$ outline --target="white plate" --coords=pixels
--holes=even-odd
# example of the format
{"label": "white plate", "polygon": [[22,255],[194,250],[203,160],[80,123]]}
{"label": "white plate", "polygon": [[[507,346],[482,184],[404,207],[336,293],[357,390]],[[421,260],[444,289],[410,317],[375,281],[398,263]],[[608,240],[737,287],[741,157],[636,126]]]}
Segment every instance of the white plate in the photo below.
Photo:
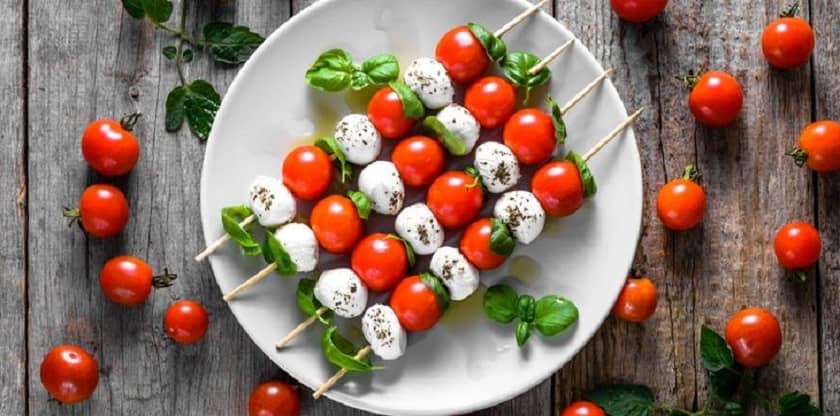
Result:
{"label": "white plate", "polygon": [[[450,308],[440,323],[430,332],[412,335],[407,353],[400,361],[385,363],[386,369],[369,375],[350,375],[326,396],[350,406],[378,413],[405,415],[436,415],[462,413],[490,406],[521,394],[552,375],[586,344],[608,314],[631,264],[640,228],[642,200],[640,160],[632,132],[625,133],[591,162],[600,190],[573,218],[549,220],[541,238],[530,246],[519,246],[510,261],[497,272],[482,275],[486,285],[503,280],[536,296],[554,292],[572,299],[580,309],[580,323],[565,335],[547,340],[535,334],[523,350],[516,347],[513,327],[488,322],[481,310],[482,291]],[[284,155],[294,146],[330,132],[339,116],[364,110],[364,95],[319,93],[305,85],[304,71],[324,49],[342,47],[359,59],[390,50],[398,56],[404,69],[413,58],[433,55],[436,42],[443,33],[456,25],[475,20],[493,30],[530,5],[522,0],[360,0],[348,1],[324,0],[297,15],[272,34],[239,73],[225,97],[207,146],[201,186],[201,213],[205,239],[209,242],[223,233],[218,215],[222,207],[244,203],[250,181],[257,174],[278,176]],[[315,388],[335,371],[321,356],[319,340],[324,328],[318,324],[280,353],[273,345],[302,319],[293,299],[297,279],[271,277],[230,303],[233,313],[257,345],[283,369],[309,388]],[[567,118],[570,135],[567,147],[582,153],[627,115],[613,84],[607,83],[571,111]],[[554,74],[549,91],[562,104],[603,70],[583,44],[578,44],[550,66]],[[510,50],[528,50],[542,56],[574,36],[549,15],[541,12],[504,36]],[[243,257],[231,243],[209,258],[221,291],[227,292],[263,266],[260,259]],[[387,227],[391,221],[380,219],[368,229]],[[499,140],[499,131],[486,133],[484,139]],[[538,95],[531,103],[544,107]]]}

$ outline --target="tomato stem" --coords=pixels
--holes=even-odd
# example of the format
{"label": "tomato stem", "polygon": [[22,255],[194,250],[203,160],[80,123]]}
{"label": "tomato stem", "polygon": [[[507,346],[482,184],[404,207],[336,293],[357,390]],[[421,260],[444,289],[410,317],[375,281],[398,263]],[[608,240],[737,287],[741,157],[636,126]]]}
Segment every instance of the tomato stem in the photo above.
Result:
{"label": "tomato stem", "polygon": [[791,157],[795,160],[794,161],[797,166],[801,167],[808,161],[808,156],[807,152],[797,146],[784,154]]}
{"label": "tomato stem", "polygon": [[139,112],[135,112],[133,113],[124,115],[120,120],[120,124],[122,128],[128,131],[132,131],[142,114]]}
{"label": "tomato stem", "polygon": [[699,182],[703,175],[696,169],[694,165],[687,165],[684,170],[683,174],[681,178],[689,180],[695,182]]}
{"label": "tomato stem", "polygon": [[800,3],[799,1],[795,1],[785,10],[780,14],[780,17],[793,17],[797,16],[800,10]]}
{"label": "tomato stem", "polygon": [[177,274],[169,272],[167,268],[164,268],[164,273],[160,275],[153,276],[152,280],[154,288],[163,288],[168,287],[173,285],[173,281],[177,278]]}
{"label": "tomato stem", "polygon": [[673,77],[677,80],[681,82],[690,90],[694,88],[698,82],[700,77],[696,75],[694,75],[693,71],[689,71],[688,75],[680,75]]}
{"label": "tomato stem", "polygon": [[63,211],[63,216],[69,219],[68,227],[72,227],[73,223],[77,223],[81,228],[81,224],[80,220],[81,216],[81,212],[79,208],[71,208],[64,206],[66,207],[62,207]]}

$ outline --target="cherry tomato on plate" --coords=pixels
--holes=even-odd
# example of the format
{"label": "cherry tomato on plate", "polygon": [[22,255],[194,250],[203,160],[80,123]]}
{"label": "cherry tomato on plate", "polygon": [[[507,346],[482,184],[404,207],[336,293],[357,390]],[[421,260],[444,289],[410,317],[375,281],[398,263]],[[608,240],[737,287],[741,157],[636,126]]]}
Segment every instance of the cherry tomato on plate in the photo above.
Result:
{"label": "cherry tomato on plate", "polygon": [[748,308],[737,313],[729,321],[725,330],[725,338],[727,343],[732,349],[736,362],[748,368],[756,368],[765,366],[777,355],[781,348],[782,340],[782,333],[778,320],[770,311],[760,308]]}
{"label": "cherry tomato on plate", "polygon": [[333,176],[333,168],[330,156],[319,147],[308,145],[303,145],[292,150],[286,157],[283,163],[282,169],[283,183],[297,199],[312,200],[319,198],[330,186]]}
{"label": "cherry tomato on plate", "polygon": [[573,162],[565,161],[553,161],[546,164],[537,171],[532,178],[531,187],[534,194],[547,214],[560,217],[572,215],[583,205],[585,199],[583,182],[578,167]]}
{"label": "cherry tomato on plate", "polygon": [[481,210],[483,202],[483,193],[478,179],[462,171],[449,171],[438,177],[428,189],[426,204],[443,227],[451,229],[462,228],[471,222]]}
{"label": "cherry tomato on plate", "polygon": [[808,62],[815,46],[815,34],[809,23],[800,17],[796,16],[799,6],[798,2],[787,11],[767,26],[762,34],[761,43],[763,54],[772,66],[782,69],[791,69],[799,67]]}
{"label": "cherry tomato on plate", "polygon": [[655,312],[657,301],[657,292],[654,283],[647,277],[640,278],[629,278],[626,282],[613,308],[613,314],[620,319],[630,322],[637,323],[641,323],[649,319]]}
{"label": "cherry tomato on plate", "polygon": [[374,126],[384,138],[391,139],[399,138],[406,134],[414,125],[416,120],[405,116],[402,102],[398,94],[390,86],[385,86],[378,90],[371,99],[368,104],[368,117]]}
{"label": "cherry tomato on plate", "polygon": [[585,401],[579,401],[571,403],[566,409],[564,409],[560,416],[606,416],[605,412],[599,407],[595,404],[591,402]]}
{"label": "cherry tomato on plate", "polygon": [[100,286],[104,295],[113,302],[126,306],[133,306],[143,304],[149,296],[153,285],[157,288],[170,286],[177,275],[166,273],[159,276],[154,276],[151,267],[141,259],[131,256],[118,256],[107,261],[100,272]]}
{"label": "cherry tomato on plate", "polygon": [[682,177],[669,182],[660,189],[657,198],[657,212],[660,219],[668,229],[676,231],[683,231],[691,229],[701,222],[705,213],[706,202],[704,189],[695,181],[696,174],[692,166],[687,166]]}
{"label": "cherry tomato on plate", "polygon": [[456,83],[462,84],[467,83],[477,78],[487,70],[490,60],[484,47],[465,24],[452,29],[441,37],[436,47],[436,58],[446,69],[451,79]]}
{"label": "cherry tomato on plate", "polygon": [[415,275],[404,279],[398,284],[392,293],[389,303],[403,328],[410,332],[417,332],[426,330],[434,326],[447,307],[446,303],[442,303],[441,296],[446,297],[445,289],[439,281],[434,285],[443,293],[436,293],[432,283],[429,279],[438,279],[430,275],[419,276]]}
{"label": "cherry tomato on plate", "polygon": [[668,0],[610,0],[611,6],[618,16],[624,20],[631,22],[638,23],[644,22],[652,19],[661,13],[668,4]]}
{"label": "cherry tomato on plate", "polygon": [[817,229],[810,224],[797,221],[784,225],[777,233],[774,243],[775,253],[780,264],[785,268],[791,270],[801,270],[809,267],[813,265],[818,261],[821,249],[821,238]]}
{"label": "cherry tomato on plate", "polygon": [[279,381],[268,381],[256,387],[252,392],[249,398],[248,405],[249,416],[299,416],[301,405],[299,395],[295,387],[287,383]]}
{"label": "cherry tomato on plate", "polygon": [[357,208],[349,198],[339,195],[330,195],[319,201],[314,207],[311,213],[310,220],[312,229],[321,246],[332,254],[341,254],[349,252],[361,237],[364,230],[364,222],[359,216]]}
{"label": "cherry tomato on plate", "polygon": [[397,283],[405,277],[408,267],[407,252],[403,241],[396,236],[382,233],[375,233],[369,235],[360,241],[353,250],[351,258],[351,267],[365,284],[369,290],[376,292],[390,291]]}
{"label": "cherry tomato on plate", "polygon": [[204,336],[208,328],[209,320],[208,315],[204,307],[198,302],[191,300],[180,300],[171,304],[166,313],[164,319],[164,327],[167,334],[177,343],[183,345],[193,344],[201,340]]}
{"label": "cherry tomato on plate", "polygon": [[805,127],[800,135],[798,147],[787,154],[793,157],[798,165],[802,165],[807,163],[808,167],[817,172],[824,173],[834,172],[840,170],[840,123],[832,121],[818,121]]}
{"label": "cherry tomato on plate", "polygon": [[139,116],[139,112],[124,118],[120,121],[109,119],[99,119],[89,124],[84,131],[81,144],[83,156],[87,163],[96,171],[105,176],[119,176],[128,173],[135,165],[139,157],[140,147],[137,139],[131,131]]}
{"label": "cherry tomato on plate", "polygon": [[494,128],[499,126],[506,122],[514,112],[515,106],[516,94],[512,85],[507,81],[499,77],[489,76],[480,79],[471,85],[467,90],[465,96],[465,106],[476,119],[483,128]]}
{"label": "cherry tomato on plate", "polygon": [[736,119],[743,106],[743,92],[737,80],[726,72],[718,71],[711,71],[701,76],[693,86],[689,98],[689,106],[696,119],[703,124],[715,128],[725,127]]}
{"label": "cherry tomato on plate", "polygon": [[425,136],[418,135],[401,140],[393,149],[391,159],[406,185],[417,187],[430,185],[443,171],[445,160],[445,154],[442,146],[438,141]]}
{"label": "cherry tomato on plate", "polygon": [[64,216],[79,221],[84,231],[91,236],[99,238],[110,238],[121,232],[128,221],[129,215],[129,206],[124,194],[117,188],[110,185],[97,184],[87,187],[80,197],[79,207],[75,209],[65,209]]}
{"label": "cherry tomato on plate", "polygon": [[50,396],[62,403],[69,404],[77,403],[85,400],[91,396],[95,390],[99,380],[98,365],[91,355],[81,348],[73,345],[59,345],[50,350],[45,356],[40,367],[40,376],[41,382]]}
{"label": "cherry tomato on plate", "polygon": [[488,270],[497,268],[505,261],[507,257],[493,252],[490,248],[490,241],[492,233],[492,220],[489,218],[483,218],[474,222],[466,229],[461,238],[459,246],[461,252],[472,265],[481,270]]}
{"label": "cherry tomato on plate", "polygon": [[527,165],[537,164],[549,159],[552,155],[556,146],[555,128],[551,116],[542,111],[535,109],[524,109],[518,111],[511,116],[505,125],[503,132],[503,140],[505,145],[509,147],[520,163]]}

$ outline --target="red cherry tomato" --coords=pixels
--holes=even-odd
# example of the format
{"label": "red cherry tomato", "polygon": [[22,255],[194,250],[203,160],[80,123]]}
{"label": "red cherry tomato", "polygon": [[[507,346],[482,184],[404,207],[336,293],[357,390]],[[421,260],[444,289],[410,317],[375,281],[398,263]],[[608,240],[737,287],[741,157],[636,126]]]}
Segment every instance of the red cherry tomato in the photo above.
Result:
{"label": "red cherry tomato", "polygon": [[268,381],[256,387],[252,392],[249,398],[248,405],[249,416],[299,416],[301,405],[299,395],[296,389],[290,384],[279,381]]}
{"label": "red cherry tomato", "polygon": [[164,317],[164,327],[167,334],[177,343],[183,345],[193,344],[201,340],[204,336],[208,328],[209,320],[208,315],[205,309],[200,303],[190,300],[180,300],[171,304]]}
{"label": "red cherry tomato", "polygon": [[329,187],[332,181],[333,169],[330,156],[319,147],[308,145],[303,145],[292,150],[286,157],[283,163],[282,169],[283,183],[297,199],[312,200],[319,198]]}
{"label": "red cherry tomato", "polygon": [[485,72],[491,62],[483,46],[466,25],[462,25],[454,28],[442,36],[436,47],[436,58],[446,69],[451,79],[456,83],[462,84],[467,83],[477,78]]}
{"label": "red cherry tomato", "polygon": [[763,32],[761,41],[763,54],[772,66],[782,69],[791,69],[799,67],[808,62],[815,46],[815,36],[810,24],[800,17],[792,16],[777,19],[770,23]]}
{"label": "red cherry tomato", "polygon": [[576,165],[569,161],[553,161],[545,165],[536,172],[532,178],[531,187],[533,193],[548,215],[563,217],[574,213],[584,204],[584,187],[580,173]]}
{"label": "red cherry tomato", "polygon": [[806,163],[814,171],[822,173],[828,173],[840,170],[840,123],[832,121],[819,121],[809,125],[804,129],[799,138],[799,148],[794,150],[791,154],[797,161],[797,163]]}
{"label": "red cherry tomato", "polygon": [[93,237],[102,238],[110,238],[121,232],[128,221],[129,215],[129,206],[124,194],[117,188],[110,185],[96,184],[88,187],[81,195],[78,210],[65,210],[65,216],[79,219],[85,232]]}
{"label": "red cherry tomato", "polygon": [[595,404],[591,402],[583,401],[579,401],[571,404],[562,412],[560,416],[606,416],[605,412],[599,407]]}
{"label": "red cherry tomato", "polygon": [[46,355],[40,367],[40,376],[41,382],[50,396],[62,403],[69,404],[77,403],[85,400],[92,395],[97,386],[99,378],[97,363],[88,353],[79,347],[70,345],[59,345],[50,350]]}
{"label": "red cherry tomato", "polygon": [[118,256],[107,261],[100,272],[100,286],[104,295],[113,302],[126,306],[131,306],[143,304],[149,296],[153,283],[157,285],[169,285],[169,280],[175,276],[167,274],[160,277],[164,280],[155,281],[151,267],[141,259],[131,256]]}
{"label": "red cherry tomato", "polygon": [[455,229],[463,227],[470,223],[478,214],[483,204],[483,192],[476,178],[461,171],[450,171],[441,175],[433,182],[428,191],[426,203],[441,225],[446,228]]}
{"label": "red cherry tomato", "polygon": [[489,76],[480,79],[474,83],[467,89],[465,97],[465,106],[476,119],[483,128],[495,128],[506,122],[514,112],[515,106],[516,94],[514,89],[510,83],[501,78],[493,76]]}
{"label": "red cherry tomato", "polygon": [[82,138],[82,152],[85,160],[94,170],[105,176],[118,176],[128,173],[135,165],[138,159],[140,150],[138,141],[131,130],[130,120],[124,124],[112,119],[100,119],[91,123],[85,128]]}
{"label": "red cherry tomato", "polygon": [[505,256],[493,252],[490,248],[490,239],[492,232],[492,221],[488,218],[483,218],[474,222],[466,229],[461,238],[459,247],[461,252],[472,265],[481,270],[488,270],[497,268],[506,260]]}
{"label": "red cherry tomato", "polygon": [[430,185],[443,171],[445,160],[445,154],[441,144],[437,141],[425,136],[413,136],[400,141],[395,147],[391,156],[392,161],[406,185],[417,187]]}
{"label": "red cherry tomato", "polygon": [[415,124],[415,120],[405,116],[402,103],[398,94],[390,87],[386,86],[378,90],[370,100],[368,106],[368,117],[374,126],[384,138],[393,139],[399,138],[405,135]]}
{"label": "red cherry tomato", "polygon": [[652,19],[661,13],[667,5],[668,0],[611,0],[611,6],[618,16],[624,20],[631,22],[638,23],[644,22]]}
{"label": "red cherry tomato", "polygon": [[389,302],[403,328],[410,332],[417,332],[427,330],[436,324],[443,312],[434,291],[423,282],[420,276],[415,275],[402,280],[393,291]]}
{"label": "red cherry tomato", "polygon": [[782,227],[777,233],[774,244],[775,252],[779,262],[784,268],[791,270],[799,270],[807,268],[815,264],[818,260],[821,249],[821,238],[817,229],[810,224],[803,222],[792,222]]}
{"label": "red cherry tomato", "polygon": [[765,366],[777,355],[781,348],[782,340],[782,332],[777,318],[768,310],[759,308],[749,308],[741,311],[734,315],[727,324],[725,331],[725,338],[727,343],[732,349],[736,362],[748,368],[756,368]]}
{"label": "red cherry tomato", "polygon": [[630,322],[637,323],[641,323],[647,320],[654,314],[657,303],[657,293],[656,288],[652,281],[646,277],[641,278],[632,278],[628,279],[613,308],[613,314],[620,319]]}
{"label": "red cherry tomato", "polygon": [[552,119],[549,115],[542,111],[535,109],[524,109],[514,113],[505,125],[503,132],[504,144],[510,148],[520,163],[527,165],[537,164],[549,159],[553,154],[556,144],[555,130]]}
{"label": "red cherry tomato", "polygon": [[364,230],[364,224],[358,213],[357,208],[350,199],[339,195],[330,195],[319,201],[312,210],[310,220],[313,231],[321,246],[331,253],[342,254],[350,251],[361,237]]}
{"label": "red cherry tomato", "polygon": [[727,73],[720,71],[712,71],[701,76],[691,91],[689,98],[689,106],[696,119],[703,124],[715,128],[723,127],[734,121],[742,109],[743,101],[743,92],[737,80]]}
{"label": "red cherry tomato", "polygon": [[691,176],[690,168],[687,168],[686,174],[681,178],[672,180],[661,188],[657,197],[657,212],[660,219],[668,229],[676,231],[683,231],[691,229],[701,222],[704,216],[706,204],[705,193],[702,187],[689,177]]}
{"label": "red cherry tomato", "polygon": [[375,233],[366,237],[359,242],[353,250],[351,258],[351,267],[365,284],[369,290],[376,292],[390,291],[397,283],[405,277],[408,267],[407,253],[403,241],[392,235],[381,233]]}

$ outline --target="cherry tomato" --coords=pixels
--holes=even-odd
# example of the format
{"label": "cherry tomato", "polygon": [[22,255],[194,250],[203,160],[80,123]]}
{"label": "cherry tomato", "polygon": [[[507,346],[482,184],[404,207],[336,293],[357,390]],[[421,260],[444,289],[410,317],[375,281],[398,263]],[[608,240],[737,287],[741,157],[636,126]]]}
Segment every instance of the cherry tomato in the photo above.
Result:
{"label": "cherry tomato", "polygon": [[428,137],[419,135],[407,138],[399,142],[392,151],[391,159],[406,185],[417,187],[430,185],[443,171],[445,160],[445,153],[440,143]]}
{"label": "cherry tomato", "polygon": [[711,71],[701,76],[693,87],[689,97],[689,106],[696,119],[703,124],[715,128],[723,127],[734,121],[742,109],[743,101],[743,92],[737,80],[727,73],[720,71]]}
{"label": "cherry tomato", "polygon": [[549,159],[553,154],[556,144],[555,130],[552,118],[544,112],[536,109],[523,109],[513,114],[505,125],[503,132],[503,141],[512,151],[520,163],[527,165],[537,164]]}
{"label": "cherry tomato", "polygon": [[319,201],[312,210],[310,220],[313,231],[321,246],[331,253],[342,254],[350,251],[361,237],[364,230],[364,224],[358,213],[357,208],[350,199],[339,195],[330,195]]}
{"label": "cherry tomato", "polygon": [[118,176],[128,173],[135,165],[138,159],[140,150],[138,141],[131,130],[136,119],[132,119],[128,116],[121,122],[111,119],[100,119],[91,123],[85,128],[82,138],[82,152],[85,160],[94,170],[105,176]]}
{"label": "cherry tomato", "polygon": [[725,330],[725,338],[727,343],[732,349],[736,362],[748,368],[756,368],[765,366],[777,355],[781,348],[782,340],[782,332],[777,318],[768,310],[759,308],[748,308],[737,313],[729,321]]}
{"label": "cherry tomato", "polygon": [[389,302],[403,328],[410,332],[417,332],[427,330],[436,324],[443,312],[434,291],[424,283],[420,276],[415,275],[402,280],[393,291]]}
{"label": "cherry tomato", "polygon": [[208,328],[209,320],[208,315],[204,307],[198,302],[191,300],[180,300],[171,304],[166,313],[164,319],[164,327],[167,334],[177,343],[183,345],[193,344],[201,340],[204,336]]}
{"label": "cherry tomato", "polygon": [[799,147],[789,154],[795,158],[798,164],[806,163],[812,170],[822,173],[828,173],[840,170],[840,123],[832,121],[819,121],[809,125],[804,129],[799,138]]}
{"label": "cherry tomato", "polygon": [[466,24],[453,28],[442,36],[436,47],[436,58],[446,69],[451,79],[456,83],[467,83],[477,78],[486,71],[490,63],[486,50]]}
{"label": "cherry tomato", "polygon": [[770,23],[763,32],[761,41],[763,54],[772,66],[782,69],[791,69],[799,67],[808,62],[815,46],[815,35],[809,23],[797,16],[786,16],[777,19]]}
{"label": "cherry tomato", "polygon": [[657,292],[654,283],[647,277],[640,278],[629,278],[626,282],[613,308],[613,314],[620,319],[630,322],[637,323],[641,323],[647,320],[654,314],[657,303]]}
{"label": "cherry tomato", "polygon": [[292,150],[286,157],[283,163],[282,169],[283,183],[297,199],[312,200],[319,198],[329,187],[332,181],[333,169],[330,156],[319,147],[308,145],[303,145]]}
{"label": "cherry tomato", "polygon": [[510,83],[501,78],[493,76],[489,76],[480,79],[471,85],[467,90],[465,96],[465,106],[476,119],[483,128],[495,128],[506,122],[514,112],[515,106],[516,94],[514,89]]}
{"label": "cherry tomato", "polygon": [[807,268],[815,264],[819,257],[821,249],[821,238],[817,229],[810,224],[803,222],[793,222],[783,226],[777,233],[774,244],[775,252],[779,262],[784,268],[791,270],[799,270]]}
{"label": "cherry tomato", "polygon": [[536,172],[532,178],[531,187],[533,193],[544,209],[549,215],[562,217],[571,215],[579,209],[584,203],[584,187],[580,173],[576,165],[569,161],[554,161],[546,164]]}
{"label": "cherry tomato", "polygon": [[668,0],[610,0],[612,8],[621,19],[631,22],[639,23],[651,20],[662,12],[668,4]]}
{"label": "cherry tomato", "polygon": [[493,252],[490,248],[490,239],[492,232],[492,221],[488,218],[483,218],[474,222],[466,229],[461,238],[459,247],[461,252],[472,265],[481,270],[488,270],[497,268],[506,260],[505,256]]}
{"label": "cherry tomato", "polygon": [[296,389],[290,384],[279,381],[268,381],[256,387],[252,392],[249,398],[248,405],[249,416],[299,416],[301,405],[299,395]]}
{"label": "cherry tomato", "polygon": [[701,222],[705,213],[706,202],[704,189],[690,177],[694,174],[689,166],[683,177],[671,181],[661,188],[657,197],[657,212],[660,219],[667,228],[676,231],[683,231],[691,229]]}
{"label": "cherry tomato", "polygon": [[455,229],[463,227],[470,223],[478,214],[483,204],[483,192],[477,179],[461,171],[449,171],[441,175],[433,182],[428,191],[426,203],[442,226],[446,228]]}
{"label": "cherry tomato", "polygon": [[599,407],[595,404],[591,402],[583,401],[578,401],[571,404],[562,412],[560,416],[606,416],[605,412]]}
{"label": "cherry tomato", "polygon": [[110,238],[121,232],[128,221],[129,215],[129,206],[124,194],[117,188],[110,185],[97,184],[87,187],[80,197],[79,208],[66,210],[64,216],[75,219],[79,219],[82,227],[87,234],[99,238]]}
{"label": "cherry tomato", "polygon": [[99,380],[98,366],[95,360],[85,351],[79,347],[71,345],[59,345],[50,350],[45,356],[40,368],[40,376],[41,382],[51,397],[62,403],[68,404],[77,403],[85,400],[91,396],[96,388]]}
{"label": "cherry tomato", "polygon": [[406,134],[415,124],[415,120],[405,116],[402,103],[398,94],[390,87],[386,86],[378,90],[370,100],[368,106],[368,117],[374,126],[384,138],[393,139],[399,138]]}
{"label": "cherry tomato", "polygon": [[160,276],[154,276],[151,267],[141,259],[131,256],[118,256],[107,261],[100,272],[100,286],[103,293],[108,299],[115,303],[127,306],[139,305],[145,302],[151,291],[152,286],[159,287],[169,286],[176,275],[167,273]]}
{"label": "cherry tomato", "polygon": [[408,267],[407,253],[403,241],[396,236],[382,233],[374,233],[361,240],[353,250],[351,258],[351,267],[365,284],[369,290],[376,292],[390,291],[399,281],[405,277]]}

